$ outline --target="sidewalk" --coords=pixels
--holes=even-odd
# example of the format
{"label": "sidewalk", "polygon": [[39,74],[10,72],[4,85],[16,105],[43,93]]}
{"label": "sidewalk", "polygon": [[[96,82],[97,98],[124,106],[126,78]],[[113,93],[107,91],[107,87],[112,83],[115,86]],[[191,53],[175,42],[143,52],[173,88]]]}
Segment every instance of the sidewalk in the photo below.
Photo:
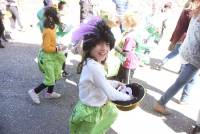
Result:
{"label": "sidewalk", "polygon": [[134,82],[138,82],[144,86],[147,91],[145,98],[139,107],[131,111],[127,112],[120,112],[119,117],[113,126],[113,129],[120,134],[130,134],[137,133],[144,134],[148,133],[153,134],[168,134],[183,133],[187,134],[191,132],[192,126],[194,124],[198,114],[199,106],[198,102],[200,101],[199,95],[199,91],[197,90],[192,93],[193,98],[190,105],[180,105],[174,102],[180,98],[180,94],[182,90],[166,105],[172,112],[172,114],[168,116],[163,116],[153,111],[153,106],[156,100],[158,100],[160,97],[175,80],[178,75],[164,70],[161,71],[153,70],[146,68],[138,68],[134,76],[136,77]]}

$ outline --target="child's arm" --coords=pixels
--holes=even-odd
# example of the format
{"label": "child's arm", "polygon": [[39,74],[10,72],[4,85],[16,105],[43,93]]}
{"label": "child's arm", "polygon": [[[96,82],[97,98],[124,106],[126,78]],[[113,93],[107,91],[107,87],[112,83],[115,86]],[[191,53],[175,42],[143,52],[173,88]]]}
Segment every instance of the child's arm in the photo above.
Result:
{"label": "child's arm", "polygon": [[120,46],[124,43],[123,42],[121,39],[119,42],[119,39],[116,43],[115,47],[114,48],[116,51],[124,56],[125,56],[125,53],[124,55],[123,50]]}
{"label": "child's arm", "polygon": [[90,66],[90,70],[92,71],[93,75],[94,83],[97,88],[101,90],[103,90],[103,91],[107,96],[109,99],[110,100],[114,101],[117,100],[125,101],[133,99],[131,98],[133,97],[126,94],[120,92],[114,88],[112,86],[109,82],[104,75],[104,72],[100,69],[94,65],[95,66]]}
{"label": "child's arm", "polygon": [[114,49],[119,53],[124,56],[126,56],[126,54],[120,47],[116,46],[115,47]]}

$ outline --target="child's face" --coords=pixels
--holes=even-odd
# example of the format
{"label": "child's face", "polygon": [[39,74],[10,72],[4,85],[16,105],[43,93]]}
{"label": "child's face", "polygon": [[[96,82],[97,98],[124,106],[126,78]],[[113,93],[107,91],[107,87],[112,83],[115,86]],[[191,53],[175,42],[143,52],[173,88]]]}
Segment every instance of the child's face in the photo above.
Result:
{"label": "child's face", "polygon": [[110,51],[110,45],[104,41],[103,41],[99,43],[91,50],[90,55],[95,58],[98,62],[101,62],[105,60],[107,56],[109,51]]}

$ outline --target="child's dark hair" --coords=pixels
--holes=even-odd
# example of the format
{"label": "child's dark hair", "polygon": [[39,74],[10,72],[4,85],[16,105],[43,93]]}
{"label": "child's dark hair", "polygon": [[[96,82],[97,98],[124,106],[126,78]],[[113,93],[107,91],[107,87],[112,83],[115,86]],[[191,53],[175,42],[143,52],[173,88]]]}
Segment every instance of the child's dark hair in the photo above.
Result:
{"label": "child's dark hair", "polygon": [[[109,26],[103,21],[99,21],[94,27],[96,27],[90,32],[92,33],[84,35],[82,49],[83,49],[82,60],[79,64],[77,70],[78,75],[80,73],[81,73],[83,65],[87,58],[93,58],[90,54],[91,50],[99,43],[103,41],[104,41],[109,44],[111,50],[114,47],[115,41],[114,35],[113,35]],[[106,62],[104,61],[101,63],[103,64]]]}
{"label": "child's dark hair", "polygon": [[52,7],[48,7],[45,11],[44,15],[45,17],[44,26],[45,28],[49,28],[54,29],[55,28],[55,24],[59,24],[60,23],[59,20],[57,13],[57,12],[56,8]]}
{"label": "child's dark hair", "polygon": [[59,10],[63,7],[62,6],[66,4],[66,2],[64,1],[60,1],[58,4],[58,8]]}
{"label": "child's dark hair", "polygon": [[46,0],[43,0],[43,2],[44,6],[48,6],[48,2],[47,4]]}

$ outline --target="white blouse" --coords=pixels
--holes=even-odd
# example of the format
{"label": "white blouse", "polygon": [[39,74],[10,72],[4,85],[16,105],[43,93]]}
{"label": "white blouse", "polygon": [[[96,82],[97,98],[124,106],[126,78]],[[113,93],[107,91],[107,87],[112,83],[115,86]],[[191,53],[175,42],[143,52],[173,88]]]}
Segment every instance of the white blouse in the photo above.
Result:
{"label": "white blouse", "polygon": [[124,101],[131,100],[131,96],[128,95],[120,92],[118,90],[114,89],[119,86],[119,82],[117,81],[111,80],[107,80],[105,76],[105,72],[103,66],[99,63],[92,59],[88,58],[83,67],[82,72],[80,78],[79,85],[79,97],[82,103],[88,105],[88,106],[92,106],[99,107],[105,104],[109,100],[116,101],[114,100],[119,100]]}

